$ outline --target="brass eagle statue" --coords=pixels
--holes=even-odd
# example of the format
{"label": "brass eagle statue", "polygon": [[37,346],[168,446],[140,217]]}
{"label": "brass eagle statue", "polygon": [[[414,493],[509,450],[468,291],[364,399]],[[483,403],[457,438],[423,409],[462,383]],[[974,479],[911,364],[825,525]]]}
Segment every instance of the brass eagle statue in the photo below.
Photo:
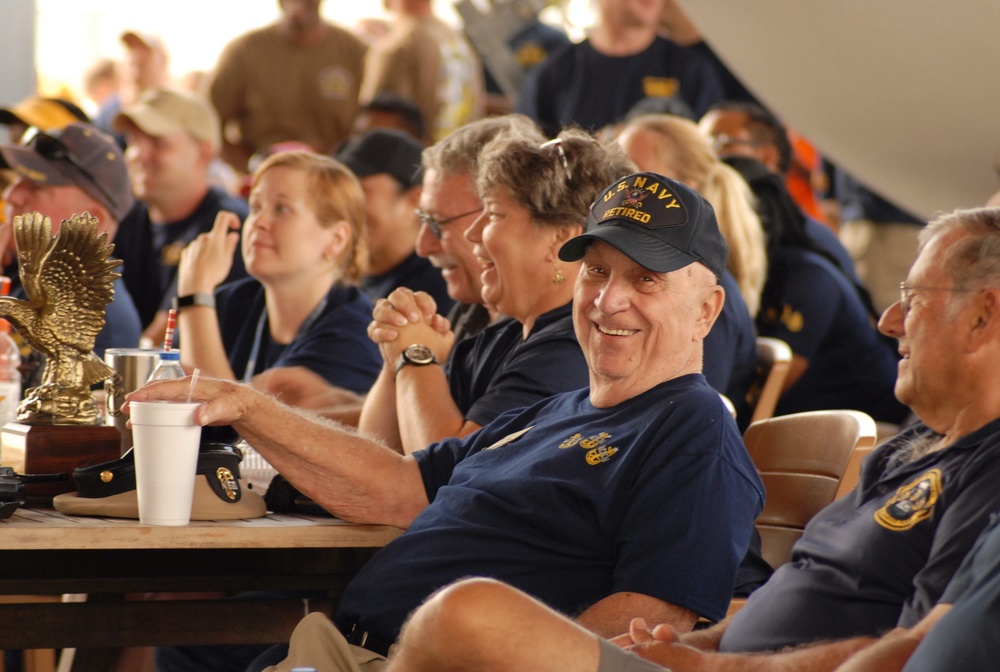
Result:
{"label": "brass eagle statue", "polygon": [[90,387],[112,376],[115,372],[93,353],[95,339],[104,324],[105,309],[114,296],[113,281],[121,275],[115,271],[120,262],[111,258],[114,246],[108,242],[108,233],[97,234],[98,219],[85,212],[62,221],[59,232],[53,237],[51,219],[36,212],[14,217],[13,226],[20,278],[28,300],[0,296],[0,316],[7,319],[15,326],[26,342],[46,356],[40,385],[26,390],[17,415],[18,422],[37,425],[95,425],[102,419]]}

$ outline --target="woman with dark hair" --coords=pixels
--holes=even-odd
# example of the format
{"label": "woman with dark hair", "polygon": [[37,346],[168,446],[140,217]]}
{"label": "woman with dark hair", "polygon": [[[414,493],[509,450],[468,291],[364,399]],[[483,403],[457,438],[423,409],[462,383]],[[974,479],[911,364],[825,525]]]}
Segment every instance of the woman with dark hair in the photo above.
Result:
{"label": "woman with dark hair", "polygon": [[731,157],[724,159],[744,177],[756,196],[758,213],[767,237],[768,273],[756,322],[759,335],[776,337],[788,343],[793,352],[793,361],[776,413],[783,414],[812,410],[846,408],[864,411],[878,421],[901,424],[910,411],[894,397],[897,358],[893,347],[875,328],[876,316],[864,289],[856,285],[831,257],[817,247],[805,231],[805,217],[788,193],[781,178],[753,158]]}

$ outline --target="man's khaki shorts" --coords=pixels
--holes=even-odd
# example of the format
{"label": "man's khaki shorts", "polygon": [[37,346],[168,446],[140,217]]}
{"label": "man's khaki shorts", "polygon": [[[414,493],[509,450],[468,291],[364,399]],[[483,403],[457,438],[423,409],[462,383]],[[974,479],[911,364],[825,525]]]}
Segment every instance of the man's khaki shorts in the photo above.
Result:
{"label": "man's khaki shorts", "polygon": [[382,656],[362,648],[349,644],[329,619],[319,613],[312,613],[305,617],[296,627],[290,640],[288,657],[278,665],[266,668],[263,672],[290,672],[293,668],[303,666],[313,667],[318,670],[344,672],[382,672],[387,666],[386,659]]}

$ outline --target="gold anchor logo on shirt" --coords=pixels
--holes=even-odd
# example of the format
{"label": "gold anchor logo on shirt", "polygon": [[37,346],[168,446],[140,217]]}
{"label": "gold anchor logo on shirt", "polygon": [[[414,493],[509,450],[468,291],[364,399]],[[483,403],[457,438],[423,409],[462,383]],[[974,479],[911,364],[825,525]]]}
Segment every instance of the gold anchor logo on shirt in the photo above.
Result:
{"label": "gold anchor logo on shirt", "polygon": [[606,432],[600,432],[585,439],[581,433],[576,433],[564,440],[559,446],[560,450],[577,446],[588,450],[586,457],[587,464],[596,465],[607,461],[620,450],[616,447],[603,445],[613,436]]}

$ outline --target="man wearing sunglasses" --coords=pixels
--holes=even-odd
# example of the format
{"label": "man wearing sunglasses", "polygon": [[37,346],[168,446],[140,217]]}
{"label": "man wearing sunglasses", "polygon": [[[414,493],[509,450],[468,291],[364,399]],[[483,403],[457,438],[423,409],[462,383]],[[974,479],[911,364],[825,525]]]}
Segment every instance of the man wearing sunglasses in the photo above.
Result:
{"label": "man wearing sunglasses", "polygon": [[[52,219],[53,233],[58,232],[61,222],[76,214],[87,212],[99,219],[98,231],[113,241],[119,223],[135,202],[121,151],[113,139],[89,124],[73,123],[60,130],[33,133],[24,145],[0,145],[1,163],[18,177],[5,191],[5,223],[0,231],[5,246],[9,244],[13,217],[22,213],[36,211]],[[114,299],[107,307],[104,326],[95,341],[95,353],[102,358],[105,349],[112,347],[135,347],[138,343],[141,327],[137,311],[127,290],[119,277],[114,283]],[[16,275],[9,269],[4,269],[9,275]]]}

